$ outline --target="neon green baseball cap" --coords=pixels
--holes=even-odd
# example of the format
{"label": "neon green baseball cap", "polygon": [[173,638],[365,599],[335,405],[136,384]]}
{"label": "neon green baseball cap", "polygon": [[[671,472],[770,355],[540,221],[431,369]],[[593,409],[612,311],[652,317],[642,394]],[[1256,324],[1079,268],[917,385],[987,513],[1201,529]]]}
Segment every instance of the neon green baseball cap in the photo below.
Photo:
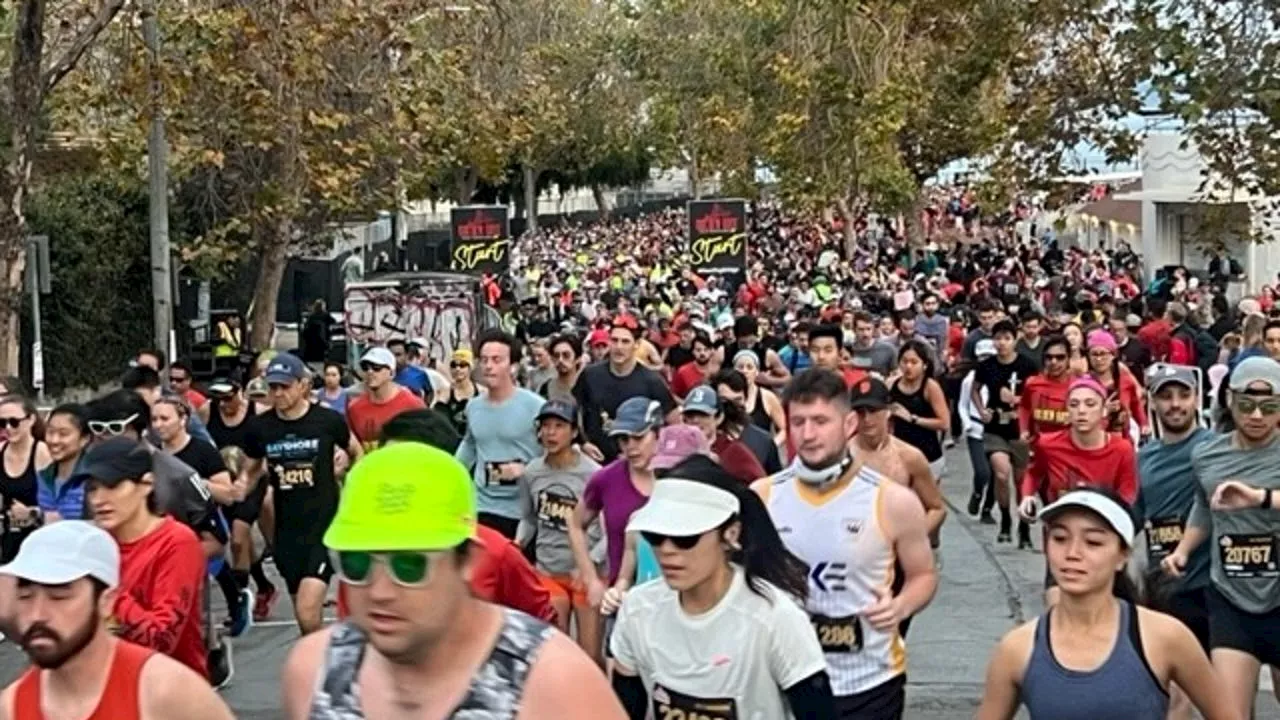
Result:
{"label": "neon green baseball cap", "polygon": [[358,461],[348,475],[337,512],[324,537],[324,544],[335,551],[425,551],[450,549],[475,536],[477,520],[475,492],[470,472],[450,454],[422,443],[405,442],[392,444],[372,452]]}

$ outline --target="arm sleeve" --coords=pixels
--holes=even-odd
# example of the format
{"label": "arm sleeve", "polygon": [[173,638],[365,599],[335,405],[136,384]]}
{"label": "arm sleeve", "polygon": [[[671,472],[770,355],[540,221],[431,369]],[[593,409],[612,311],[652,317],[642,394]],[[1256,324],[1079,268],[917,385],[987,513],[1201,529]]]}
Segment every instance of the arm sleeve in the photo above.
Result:
{"label": "arm sleeve", "polygon": [[120,637],[168,655],[172,654],[179,642],[181,629],[189,622],[198,622],[198,618],[189,617],[196,603],[206,570],[205,562],[199,543],[192,537],[190,542],[171,542],[160,548],[152,559],[157,570],[152,579],[152,591],[144,601],[127,592],[118,593],[115,614],[120,624]]}
{"label": "arm sleeve", "polygon": [[788,704],[796,720],[814,720],[837,717],[832,690],[826,671],[822,670],[787,688],[784,688]]}
{"label": "arm sleeve", "polygon": [[505,548],[501,560],[501,589],[499,603],[518,610],[549,623],[554,623],[557,615],[550,602],[550,595],[542,584],[534,570],[515,545],[508,543]]}
{"label": "arm sleeve", "polygon": [[[788,689],[816,674],[826,672],[826,660],[808,616],[788,598],[780,595],[773,599],[772,625],[769,629],[769,648],[768,663],[770,673],[778,687]],[[833,714],[818,717],[834,717]]]}

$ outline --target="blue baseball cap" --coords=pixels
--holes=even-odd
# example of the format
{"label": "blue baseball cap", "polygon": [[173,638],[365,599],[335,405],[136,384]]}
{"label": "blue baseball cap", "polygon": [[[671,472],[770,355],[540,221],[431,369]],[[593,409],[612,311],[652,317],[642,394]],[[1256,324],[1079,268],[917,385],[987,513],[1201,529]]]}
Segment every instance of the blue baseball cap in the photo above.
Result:
{"label": "blue baseball cap", "polygon": [[569,402],[562,400],[552,400],[544,404],[537,415],[535,420],[540,421],[546,418],[557,418],[572,425],[577,423],[577,407],[576,403]]}
{"label": "blue baseball cap", "polygon": [[660,427],[663,423],[663,410],[660,402],[646,397],[634,397],[625,401],[618,407],[615,418],[608,432],[611,437],[623,435],[639,435],[647,431]]}
{"label": "blue baseball cap", "polygon": [[687,413],[691,412],[715,415],[718,410],[718,397],[716,391],[709,386],[704,385],[693,388],[687,395],[683,405],[683,411]]}
{"label": "blue baseball cap", "polygon": [[308,369],[301,359],[290,353],[281,353],[271,360],[266,369],[263,377],[268,384],[279,383],[289,383],[307,378],[309,374]]}

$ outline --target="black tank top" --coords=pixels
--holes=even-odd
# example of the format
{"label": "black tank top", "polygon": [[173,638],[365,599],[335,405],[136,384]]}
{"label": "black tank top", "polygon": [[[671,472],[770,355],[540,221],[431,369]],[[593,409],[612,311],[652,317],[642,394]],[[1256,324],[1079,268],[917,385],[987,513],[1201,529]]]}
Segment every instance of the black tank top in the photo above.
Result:
{"label": "black tank top", "polygon": [[755,403],[749,414],[751,421],[756,425],[772,434],[776,431],[772,419],[765,408],[765,404],[763,400],[763,389],[757,388]]}
{"label": "black tank top", "polygon": [[[919,449],[930,463],[942,457],[943,453],[938,432],[904,420],[894,420],[894,435],[899,439]],[[895,382],[890,389],[891,398],[908,412],[922,418],[936,418],[933,408],[925,396],[924,388],[928,381],[927,378],[915,393],[908,394],[901,389],[900,382]]]}
{"label": "black tank top", "polygon": [[248,433],[253,407],[248,409],[243,420],[234,426],[228,426],[222,416],[219,405],[216,401],[210,401],[210,406],[209,420],[206,427],[217,448],[236,447],[243,449],[245,445],[245,437]]}
{"label": "black tank top", "polygon": [[[21,526],[15,526],[10,520],[8,512],[15,500],[33,509],[38,507],[38,482],[35,464],[35,458],[38,444],[34,441],[24,469],[17,477],[9,475],[0,462],[0,474],[3,478],[0,482],[0,492],[3,500],[2,505],[3,515],[0,519],[0,562],[7,563],[12,561],[26,537],[39,527],[34,522]],[[0,459],[8,446],[7,441],[0,449]]]}
{"label": "black tank top", "polygon": [[[456,394],[456,388],[451,386],[447,398],[440,403],[444,412],[460,435],[465,435],[468,421],[466,411],[466,406],[472,398],[459,399]],[[471,397],[476,397],[478,394]]]}

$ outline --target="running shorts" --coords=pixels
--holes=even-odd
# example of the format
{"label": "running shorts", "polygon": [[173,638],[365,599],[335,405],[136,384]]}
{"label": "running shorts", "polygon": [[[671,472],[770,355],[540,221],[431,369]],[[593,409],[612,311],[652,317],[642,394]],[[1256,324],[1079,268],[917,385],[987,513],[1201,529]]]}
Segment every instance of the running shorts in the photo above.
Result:
{"label": "running shorts", "polygon": [[1203,588],[1175,593],[1165,602],[1163,607],[1157,609],[1178,619],[1192,631],[1207,654],[1211,648],[1211,638],[1209,610],[1207,606],[1207,590]]}
{"label": "running shorts", "polygon": [[277,544],[273,551],[274,563],[285,583],[290,597],[295,596],[303,580],[307,578],[319,579],[327,584],[333,574],[328,552],[322,543]]}
{"label": "running shorts", "polygon": [[541,583],[551,596],[553,601],[559,599],[568,599],[573,607],[587,607],[587,595],[585,585],[567,575],[549,575],[538,573]]}
{"label": "running shorts", "polygon": [[1210,632],[1210,644],[1212,648],[1225,648],[1237,650],[1251,655],[1264,665],[1280,666],[1280,608],[1261,614],[1248,613],[1236,607],[1214,587],[1206,590]]}
{"label": "running shorts", "polygon": [[905,693],[906,675],[902,674],[878,686],[854,695],[835,697],[836,717],[842,720],[902,720],[905,709]]}
{"label": "running shorts", "polygon": [[1003,453],[1009,455],[1013,468],[1013,481],[1016,488],[1029,464],[1030,453],[1028,445],[1018,440],[1008,440],[992,433],[986,433],[983,439],[985,452],[989,456],[996,453]]}
{"label": "running shorts", "polygon": [[269,484],[265,476],[259,480],[254,489],[244,500],[227,506],[226,515],[229,520],[242,522],[251,526],[256,523],[260,515]]}

